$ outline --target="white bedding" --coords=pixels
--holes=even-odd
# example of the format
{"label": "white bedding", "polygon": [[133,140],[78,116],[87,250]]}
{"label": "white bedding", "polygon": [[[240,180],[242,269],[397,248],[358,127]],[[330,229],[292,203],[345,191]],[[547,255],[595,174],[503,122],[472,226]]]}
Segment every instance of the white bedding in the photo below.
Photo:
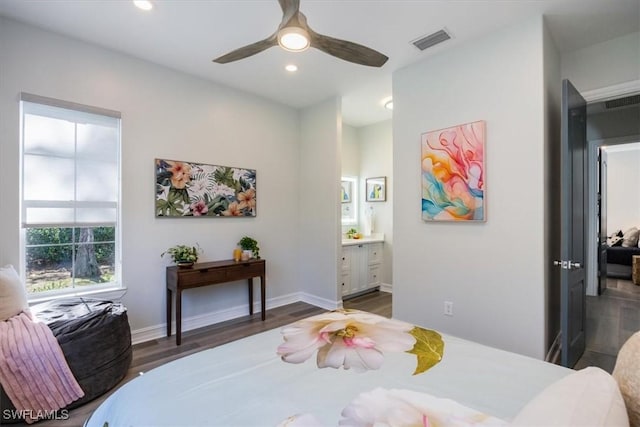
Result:
{"label": "white bedding", "polygon": [[520,355],[485,346],[450,336],[443,336],[445,344],[443,360],[428,371],[412,377],[416,364],[415,356],[404,353],[385,354],[381,369],[358,373],[350,370],[316,367],[315,356],[301,364],[284,363],[276,353],[277,347],[283,342],[280,330],[275,329],[177,360],[150,371],[123,386],[98,407],[85,424],[89,427],[142,426],[276,426],[294,414],[311,413],[324,425],[336,426],[346,405],[360,394],[381,387],[388,389],[406,389],[452,399],[470,408],[508,421],[512,419],[524,405],[547,386],[572,372],[568,369]]}

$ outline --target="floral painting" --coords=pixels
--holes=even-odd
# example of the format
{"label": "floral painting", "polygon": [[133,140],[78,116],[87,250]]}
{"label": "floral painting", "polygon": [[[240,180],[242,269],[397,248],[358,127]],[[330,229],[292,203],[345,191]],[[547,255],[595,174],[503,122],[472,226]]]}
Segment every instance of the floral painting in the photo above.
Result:
{"label": "floral painting", "polygon": [[220,217],[256,217],[256,170],[161,159],[155,159],[156,195],[155,209],[157,217],[193,217],[197,216]]}
{"label": "floral painting", "polygon": [[485,120],[429,132],[423,134],[421,140],[422,202],[422,219],[426,221],[486,221],[485,206],[485,165],[484,161],[485,139]]}

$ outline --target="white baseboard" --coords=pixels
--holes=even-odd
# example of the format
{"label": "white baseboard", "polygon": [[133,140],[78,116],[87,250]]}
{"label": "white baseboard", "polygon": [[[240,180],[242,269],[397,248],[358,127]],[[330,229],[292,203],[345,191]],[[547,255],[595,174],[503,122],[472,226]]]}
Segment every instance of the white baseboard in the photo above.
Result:
{"label": "white baseboard", "polygon": [[382,292],[392,293],[392,286],[391,284],[381,283],[380,286],[379,290]]}
{"label": "white baseboard", "polygon": [[342,300],[334,301],[303,292],[301,294],[301,301],[328,310],[334,310],[342,307]]}
{"label": "white baseboard", "polygon": [[[248,304],[244,304],[239,306],[200,315],[184,318],[182,321],[182,332],[195,329],[244,316],[248,315]],[[132,342],[134,345],[140,343],[164,337],[166,336],[166,323],[143,328],[132,331]],[[278,297],[271,298],[266,301],[266,307],[269,309],[278,307],[300,301],[307,302],[314,305],[319,305],[311,301],[314,299],[309,297],[306,301],[303,293],[298,292]],[[254,302],[254,313],[261,313],[260,302]],[[172,334],[175,334],[175,320],[172,323]],[[315,297],[318,301],[323,299]]]}

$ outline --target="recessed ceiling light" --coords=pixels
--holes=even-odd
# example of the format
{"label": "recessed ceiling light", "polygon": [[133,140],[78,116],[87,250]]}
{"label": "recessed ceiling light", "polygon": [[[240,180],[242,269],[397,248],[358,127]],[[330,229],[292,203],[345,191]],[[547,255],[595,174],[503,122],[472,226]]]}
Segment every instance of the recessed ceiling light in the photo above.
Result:
{"label": "recessed ceiling light", "polygon": [[290,72],[294,72],[298,70],[298,67],[296,65],[292,64],[289,64],[285,66],[285,69]]}
{"label": "recessed ceiling light", "polygon": [[133,2],[135,6],[142,10],[143,10],[147,11],[152,9],[153,8],[153,4],[148,0],[134,0]]}

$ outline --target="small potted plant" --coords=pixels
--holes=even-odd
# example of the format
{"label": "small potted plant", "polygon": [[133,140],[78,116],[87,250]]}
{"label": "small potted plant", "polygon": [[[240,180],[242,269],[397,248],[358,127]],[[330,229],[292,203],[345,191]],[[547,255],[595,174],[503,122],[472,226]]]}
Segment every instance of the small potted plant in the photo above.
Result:
{"label": "small potted plant", "polygon": [[199,254],[201,251],[200,247],[198,246],[177,245],[168,249],[160,255],[162,258],[165,254],[169,254],[174,262],[180,267],[186,268],[187,267],[191,267],[198,260]]}
{"label": "small potted plant", "polygon": [[359,235],[356,229],[354,228],[350,228],[346,233],[347,238],[351,239],[355,239],[359,238]]}
{"label": "small potted plant", "polygon": [[250,251],[253,258],[260,259],[259,252],[258,242],[254,239],[248,236],[243,236],[238,243],[238,244],[243,251]]}

